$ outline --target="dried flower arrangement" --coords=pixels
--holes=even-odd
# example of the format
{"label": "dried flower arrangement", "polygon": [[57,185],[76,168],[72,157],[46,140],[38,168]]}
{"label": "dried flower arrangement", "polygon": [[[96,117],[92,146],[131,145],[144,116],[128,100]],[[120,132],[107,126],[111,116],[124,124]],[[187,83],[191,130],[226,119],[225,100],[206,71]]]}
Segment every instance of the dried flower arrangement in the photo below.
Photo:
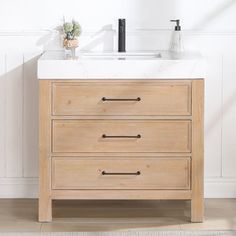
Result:
{"label": "dried flower arrangement", "polygon": [[63,27],[62,25],[63,36],[64,34],[64,39],[63,44],[66,49],[69,49],[78,47],[78,38],[82,32],[80,24],[74,20],[70,21],[72,22],[64,22]]}

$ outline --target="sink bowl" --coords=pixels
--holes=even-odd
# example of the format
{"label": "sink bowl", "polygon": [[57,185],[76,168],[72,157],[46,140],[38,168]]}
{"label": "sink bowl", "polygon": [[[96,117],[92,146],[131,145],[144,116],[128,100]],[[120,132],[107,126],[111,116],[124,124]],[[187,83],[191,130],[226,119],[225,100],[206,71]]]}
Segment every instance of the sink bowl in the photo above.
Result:
{"label": "sink bowl", "polygon": [[78,56],[79,59],[100,60],[145,60],[156,59],[161,58],[161,53],[142,52],[126,53],[111,52],[108,52],[104,53],[79,53]]}

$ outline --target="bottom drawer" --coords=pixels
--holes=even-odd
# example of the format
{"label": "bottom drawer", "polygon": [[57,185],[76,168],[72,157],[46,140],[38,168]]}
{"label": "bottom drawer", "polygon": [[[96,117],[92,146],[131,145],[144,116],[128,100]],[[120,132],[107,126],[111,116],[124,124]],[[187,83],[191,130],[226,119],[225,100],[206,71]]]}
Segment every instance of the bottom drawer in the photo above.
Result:
{"label": "bottom drawer", "polygon": [[190,158],[181,158],[177,157],[165,158],[121,158],[117,159],[111,158],[103,158],[95,159],[91,158],[61,157],[54,157],[52,160],[52,189],[79,189],[102,189],[106,190],[113,189],[131,189],[129,190],[138,189],[186,189],[190,189]]}

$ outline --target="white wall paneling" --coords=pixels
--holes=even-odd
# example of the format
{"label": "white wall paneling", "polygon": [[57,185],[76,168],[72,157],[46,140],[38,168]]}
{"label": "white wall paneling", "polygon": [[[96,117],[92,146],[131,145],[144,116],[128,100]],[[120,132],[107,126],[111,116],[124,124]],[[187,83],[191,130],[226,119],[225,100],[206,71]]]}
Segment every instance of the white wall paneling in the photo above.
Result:
{"label": "white wall paneling", "polygon": [[235,138],[236,130],[236,53],[224,53],[223,75],[224,79],[223,88],[223,117],[222,132],[223,130],[222,137],[222,166],[223,176],[236,178],[236,136]]}
{"label": "white wall paneling", "polygon": [[[0,197],[37,197],[38,158],[37,148],[38,142],[38,99],[37,60],[41,52],[36,44],[35,50],[27,48],[22,40],[22,45],[21,52],[3,52],[0,55],[0,71],[1,75],[0,79],[0,112],[1,127],[0,138]],[[233,48],[236,40],[236,34],[196,32],[192,31],[183,32],[186,49],[200,49],[206,58],[207,65],[205,116],[205,193],[206,197],[236,197],[236,191],[235,154],[234,133],[236,132],[234,123],[236,119],[235,81],[236,73],[234,61],[236,60]],[[128,44],[132,44],[132,49],[140,48],[140,42],[145,45],[149,42],[155,42],[143,48],[156,49],[158,44],[161,49],[168,49],[170,32],[168,31],[150,30],[152,31],[144,30],[145,36],[139,38],[143,31],[130,31],[127,41]],[[45,36],[44,32],[36,34],[28,32],[24,37],[32,37],[34,41]],[[87,33],[80,41],[85,42],[85,38],[91,38],[92,33]],[[10,36],[17,40],[19,36],[13,34]],[[0,37],[0,41],[5,39]],[[221,44],[224,45],[219,49]]]}
{"label": "white wall paneling", "polygon": [[5,72],[5,55],[6,54],[2,53],[0,55],[0,177],[4,177],[5,175],[5,138],[6,132],[5,121],[5,102],[6,104],[5,97],[6,97],[5,92],[6,85]]}
{"label": "white wall paneling", "polygon": [[205,92],[206,97],[205,108],[205,197],[236,197],[236,147],[235,142],[236,122],[236,44],[236,0],[230,0],[130,0],[68,0],[66,4],[64,0],[43,0],[39,1],[25,0],[10,0],[1,2],[0,15],[0,197],[37,197],[38,159],[37,147],[38,139],[38,83],[36,79],[36,68],[37,58],[43,50],[60,48],[60,42],[57,32],[49,30],[60,24],[63,15],[68,19],[73,17],[79,21],[83,28],[83,33],[80,39],[80,48],[86,50],[101,50],[105,51],[117,47],[117,28],[117,18],[127,18],[127,50],[147,50],[168,49],[170,40],[172,23],[168,20],[176,18],[181,18],[186,50],[200,50],[205,57],[208,65]]}
{"label": "white wall paneling", "polygon": [[34,52],[30,53],[24,53],[24,72],[23,77],[24,83],[23,89],[24,93],[23,110],[23,167],[22,165],[23,171],[23,177],[38,177],[38,92],[37,69],[37,60],[39,57],[39,52]]}
{"label": "white wall paneling", "polygon": [[6,125],[6,144],[5,148],[6,152],[6,177],[22,177],[22,152],[23,144],[22,140],[23,128],[22,124],[23,110],[23,55],[20,53],[7,53],[6,56],[6,71],[5,75],[6,83]]}
{"label": "white wall paneling", "polygon": [[38,171],[38,101],[37,61],[37,60],[42,51],[32,51],[27,53],[18,52],[12,53],[4,52],[0,53],[0,197],[35,197],[37,194],[38,185],[37,181]]}
{"label": "white wall paneling", "polygon": [[207,178],[205,182],[205,195],[206,197],[215,198],[235,198],[236,196],[236,186],[235,188],[236,182],[236,178],[229,178],[223,177],[225,178],[220,177],[222,178]]}
{"label": "white wall paneling", "polygon": [[222,108],[221,110],[222,104],[222,55],[215,53],[206,53],[205,56],[207,63],[207,78],[205,81],[205,156],[207,157],[205,160],[205,176],[212,177],[218,177],[222,175],[222,171],[221,167],[222,161],[222,146],[221,144],[222,138],[221,134],[222,130]]}
{"label": "white wall paneling", "polygon": [[23,177],[25,178],[19,177],[17,178],[0,178],[0,197],[3,198],[36,198],[38,195],[38,179],[36,178],[29,178]]}

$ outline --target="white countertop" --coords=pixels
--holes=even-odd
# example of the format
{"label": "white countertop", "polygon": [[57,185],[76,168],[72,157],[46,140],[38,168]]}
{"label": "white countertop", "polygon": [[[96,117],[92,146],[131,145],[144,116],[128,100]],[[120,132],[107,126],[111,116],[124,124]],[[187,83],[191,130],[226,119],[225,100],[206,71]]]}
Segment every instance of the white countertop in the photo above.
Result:
{"label": "white countertop", "polygon": [[121,60],[112,58],[94,59],[83,57],[83,54],[78,54],[76,59],[71,59],[62,51],[47,51],[42,55],[38,61],[38,79],[200,79],[205,78],[206,68],[204,59],[199,52],[187,52],[179,54],[171,53],[167,51],[159,51],[155,53],[161,53],[161,57],[145,58],[136,58]]}

